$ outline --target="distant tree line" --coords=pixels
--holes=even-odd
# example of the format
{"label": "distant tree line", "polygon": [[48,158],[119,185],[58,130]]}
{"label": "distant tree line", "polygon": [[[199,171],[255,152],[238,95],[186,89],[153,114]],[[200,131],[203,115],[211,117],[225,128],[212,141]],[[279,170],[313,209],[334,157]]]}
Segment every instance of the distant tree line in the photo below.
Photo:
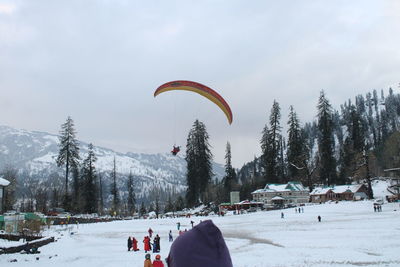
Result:
{"label": "distant tree line", "polygon": [[239,179],[242,185],[241,192],[244,197],[250,198],[252,191],[263,186],[267,183],[285,183],[291,180],[300,181],[312,190],[315,185],[335,185],[348,184],[352,182],[364,182],[369,190],[369,196],[373,197],[370,178],[374,176],[384,175],[383,169],[400,167],[400,135],[399,130],[400,108],[400,94],[394,94],[390,87],[389,94],[385,97],[383,89],[379,97],[376,89],[371,93],[356,96],[354,101],[350,100],[340,106],[340,110],[334,110],[324,92],[321,92],[316,107],[317,115],[315,121],[305,123],[302,127],[293,106],[289,106],[287,140],[284,140],[280,125],[280,107],[275,100],[270,113],[269,122],[263,129],[261,141],[262,155],[242,167],[238,173]]}
{"label": "distant tree line", "polygon": [[[51,174],[46,183],[46,187],[41,186],[42,180],[34,179],[27,174],[19,174],[10,166],[2,171],[3,176],[12,182],[5,196],[7,209],[15,208],[16,200],[16,192],[20,189],[20,209],[42,211],[61,206],[70,211],[82,213],[108,213],[114,215],[143,215],[153,210],[157,215],[164,212],[173,212],[201,204],[228,202],[230,191],[240,191],[241,199],[251,199],[251,192],[262,187],[267,183],[285,183],[289,181],[300,181],[311,190],[317,185],[337,185],[358,182],[365,183],[369,189],[369,196],[373,197],[371,187],[371,177],[383,175],[383,169],[400,167],[400,96],[389,89],[389,93],[386,97],[382,89],[379,97],[376,89],[365,95],[357,95],[354,101],[350,100],[340,106],[340,110],[335,110],[322,90],[316,104],[316,120],[302,124],[293,106],[288,107],[287,132],[282,131],[281,107],[277,101],[273,101],[267,122],[261,131],[260,138],[261,155],[255,156],[254,160],[245,164],[239,170],[232,167],[232,159],[231,144],[227,141],[225,153],[225,175],[222,180],[215,179],[212,168],[213,157],[205,124],[196,120],[189,131],[187,139],[185,160],[187,164],[186,180],[187,188],[186,192],[177,192],[173,189],[163,189],[155,185],[143,195],[135,196],[135,189],[138,185],[131,172],[128,176],[118,175],[114,158],[112,171],[108,173],[98,173],[95,166],[97,159],[93,145],[89,144],[87,156],[82,161],[79,156],[79,147],[72,118],[68,117],[66,122],[61,126],[59,152],[56,163],[65,170],[64,180],[57,174]],[[17,176],[24,176],[27,186],[18,185]],[[121,180],[125,181],[121,188]]]}

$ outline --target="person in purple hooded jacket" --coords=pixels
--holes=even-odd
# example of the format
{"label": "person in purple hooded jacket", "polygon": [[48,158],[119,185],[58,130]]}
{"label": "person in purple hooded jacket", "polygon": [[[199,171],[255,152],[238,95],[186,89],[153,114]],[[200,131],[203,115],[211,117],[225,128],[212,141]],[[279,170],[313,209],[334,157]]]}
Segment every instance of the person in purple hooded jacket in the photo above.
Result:
{"label": "person in purple hooded jacket", "polygon": [[210,219],[202,222],[189,231],[177,237],[171,246],[169,255],[166,260],[169,267],[233,267],[229,252],[222,235],[220,231]]}

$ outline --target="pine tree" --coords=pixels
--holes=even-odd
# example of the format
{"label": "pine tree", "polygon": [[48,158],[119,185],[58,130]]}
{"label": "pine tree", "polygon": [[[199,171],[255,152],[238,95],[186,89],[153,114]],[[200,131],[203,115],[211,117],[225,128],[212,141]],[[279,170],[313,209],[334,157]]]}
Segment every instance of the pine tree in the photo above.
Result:
{"label": "pine tree", "polygon": [[80,174],[78,168],[73,168],[72,170],[73,180],[73,184],[72,203],[72,210],[77,213],[80,212],[81,201],[80,196],[81,198],[81,190],[80,185],[81,185],[79,177],[80,177]]}
{"label": "pine tree", "polygon": [[323,91],[321,91],[318,106],[318,124],[319,136],[318,141],[319,149],[320,171],[320,178],[322,182],[328,185],[335,184],[337,178],[336,171],[336,160],[334,157],[334,140],[333,136],[332,113],[332,108]]}
{"label": "pine tree", "polygon": [[224,186],[226,194],[228,195],[225,199],[229,199],[229,193],[237,182],[236,172],[232,166],[231,161],[231,146],[229,142],[228,141],[226,146],[226,150],[225,161],[226,159],[225,169]]}
{"label": "pine tree", "polygon": [[364,132],[362,119],[360,114],[353,105],[352,107],[351,105],[351,124],[352,122],[351,128],[351,132],[350,132],[352,140],[353,145],[353,149],[355,152],[359,152],[363,151],[364,147],[365,140],[364,139]]}
{"label": "pine tree", "polygon": [[277,178],[278,176],[281,183],[285,183],[288,182],[287,177],[287,167],[285,155],[286,147],[286,143],[285,138],[281,135],[279,139],[279,155],[277,169]]}
{"label": "pine tree", "polygon": [[375,117],[376,125],[378,125],[377,136],[377,146],[382,143],[381,131],[379,130],[381,121],[379,110],[379,106],[378,106],[380,103],[378,99],[377,92],[376,90],[373,90],[373,99],[372,97],[374,108],[375,106]]}
{"label": "pine tree", "polygon": [[194,123],[192,128],[189,133],[187,141],[186,151],[186,155],[185,159],[187,163],[187,183],[188,187],[186,195],[186,199],[189,206],[192,207],[199,203],[199,201],[204,203],[207,202],[206,192],[207,186],[211,179],[212,175],[212,163],[211,165],[212,156],[208,140],[209,136],[203,123],[196,120]]}
{"label": "pine tree", "polygon": [[83,162],[82,167],[83,189],[84,207],[84,212],[89,213],[93,213],[97,212],[98,204],[97,199],[98,201],[97,194],[98,190],[96,186],[96,172],[94,164],[97,160],[95,153],[94,155],[93,145],[89,143],[88,150],[88,154],[86,158]]}
{"label": "pine tree", "polygon": [[80,160],[79,153],[79,149],[78,142],[76,139],[76,132],[74,128],[74,123],[70,116],[67,120],[61,127],[59,139],[60,143],[59,146],[60,150],[56,162],[59,168],[64,165],[66,169],[65,174],[65,187],[64,208],[68,209],[70,204],[70,200],[68,194],[68,185],[69,173],[70,167],[74,168],[78,168],[79,158]]}
{"label": "pine tree", "polygon": [[270,127],[265,126],[262,134],[262,138],[261,143],[263,164],[265,169],[265,181],[268,183],[279,183],[283,177],[279,177],[279,167],[278,165],[280,161],[281,132],[280,119],[281,117],[279,104],[274,100],[270,115],[269,122]]}
{"label": "pine tree", "polygon": [[99,214],[103,214],[104,210],[104,204],[103,189],[102,174],[97,175],[99,176]]}
{"label": "pine tree", "polygon": [[128,178],[127,184],[128,194],[128,198],[127,202],[128,206],[128,211],[130,215],[133,215],[135,211],[136,200],[134,190],[134,185],[133,176],[131,172],[130,171]]}
{"label": "pine tree", "polygon": [[272,149],[268,146],[270,146],[269,137],[269,131],[268,124],[266,124],[263,129],[262,132],[262,136],[260,141],[262,154],[261,153],[260,161],[261,159],[262,174],[265,178],[267,176],[267,172],[268,160],[267,153]]}
{"label": "pine tree", "polygon": [[393,133],[399,129],[399,125],[398,106],[398,97],[396,97],[393,93],[393,89],[389,87],[389,96],[386,98],[385,103],[385,110],[386,110],[390,128],[389,134]]}
{"label": "pine tree", "polygon": [[111,187],[112,203],[112,211],[113,215],[115,215],[119,213],[119,210],[120,200],[117,186],[116,177],[117,176],[116,169],[116,161],[115,156],[113,162],[113,167],[112,174],[111,174],[113,182]]}
{"label": "pine tree", "polygon": [[372,185],[372,177],[370,169],[370,153],[372,153],[368,151],[369,147],[368,144],[363,152],[364,163],[366,176],[365,174],[365,181],[367,185],[367,194],[369,198],[369,199],[373,199],[374,197]]}
{"label": "pine tree", "polygon": [[369,129],[372,134],[373,138],[373,148],[375,148],[379,145],[378,144],[376,129],[375,122],[373,118],[373,108],[372,110],[373,104],[373,100],[371,94],[372,93],[367,93],[366,98],[367,98],[366,102],[368,109],[368,117],[367,115],[368,127]]}
{"label": "pine tree", "polygon": [[155,208],[154,210],[156,214],[157,219],[158,218],[160,213],[160,207],[159,198],[157,195],[155,202]]}
{"label": "pine tree", "polygon": [[289,128],[288,133],[287,156],[288,164],[289,177],[298,180],[304,173],[296,167],[301,165],[305,155],[304,141],[302,137],[302,132],[299,120],[296,113],[293,108],[293,106],[290,106],[290,110],[288,124]]}
{"label": "pine tree", "polygon": [[350,137],[347,137],[345,141],[343,146],[341,148],[341,156],[340,154],[341,163],[340,167],[338,180],[338,184],[345,184],[349,182],[351,177],[353,176],[353,172],[355,171],[356,165],[355,156],[356,154],[353,148],[353,144]]}

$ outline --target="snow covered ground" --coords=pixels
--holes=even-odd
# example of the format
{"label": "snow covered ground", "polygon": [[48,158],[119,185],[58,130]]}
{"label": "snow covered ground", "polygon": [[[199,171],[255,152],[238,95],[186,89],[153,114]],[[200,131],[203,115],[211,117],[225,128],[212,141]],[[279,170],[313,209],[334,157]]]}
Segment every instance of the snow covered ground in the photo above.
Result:
{"label": "snow covered ground", "polygon": [[[223,233],[235,267],[288,266],[400,266],[400,210],[399,203],[383,204],[383,212],[374,212],[372,202],[364,202],[346,202],[306,206],[303,213],[298,214],[292,209],[219,217],[210,217]],[[118,266],[143,267],[144,255],[141,241],[150,227],[161,236],[161,257],[165,258],[169,251],[168,233],[170,229],[177,235],[176,222],[181,222],[181,228],[191,229],[190,219],[196,223],[207,218],[194,217],[194,218],[139,220],[123,221],[65,227],[54,227],[48,232],[59,240],[41,248],[41,254],[31,255],[16,254],[10,255],[0,255],[0,266],[86,266],[90,267],[111,266]],[[126,241],[129,235],[140,239],[140,252],[127,252]],[[322,222],[316,221],[319,214],[322,218]],[[9,262],[15,258],[18,262]],[[285,213],[281,220],[281,212]],[[2,241],[1,246],[6,245]]]}

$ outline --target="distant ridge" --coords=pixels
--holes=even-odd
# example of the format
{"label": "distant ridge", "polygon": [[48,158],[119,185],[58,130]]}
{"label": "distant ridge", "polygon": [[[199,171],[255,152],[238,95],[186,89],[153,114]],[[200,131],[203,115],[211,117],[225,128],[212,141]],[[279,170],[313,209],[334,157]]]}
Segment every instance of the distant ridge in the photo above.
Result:
{"label": "distant ridge", "polygon": [[[133,174],[137,189],[140,191],[136,193],[142,194],[154,187],[166,190],[170,189],[179,192],[186,189],[186,181],[185,177],[186,165],[184,158],[177,156],[173,156],[168,153],[150,154],[136,153],[132,152],[124,153],[117,152],[107,148],[95,146],[94,151],[98,159],[95,165],[98,173],[107,173],[112,170],[114,156],[116,159],[117,173],[121,175],[120,180],[125,177],[131,172]],[[0,170],[8,165],[18,169],[19,173],[24,173],[37,178],[49,177],[52,173],[56,173],[63,177],[65,170],[56,166],[55,160],[58,154],[58,136],[50,133],[15,129],[7,126],[0,126]],[[222,178],[224,174],[224,169],[222,165],[213,163],[213,171],[218,179]],[[80,149],[81,159],[86,156],[88,143],[80,142]],[[123,187],[125,182],[119,181],[120,186]]]}

